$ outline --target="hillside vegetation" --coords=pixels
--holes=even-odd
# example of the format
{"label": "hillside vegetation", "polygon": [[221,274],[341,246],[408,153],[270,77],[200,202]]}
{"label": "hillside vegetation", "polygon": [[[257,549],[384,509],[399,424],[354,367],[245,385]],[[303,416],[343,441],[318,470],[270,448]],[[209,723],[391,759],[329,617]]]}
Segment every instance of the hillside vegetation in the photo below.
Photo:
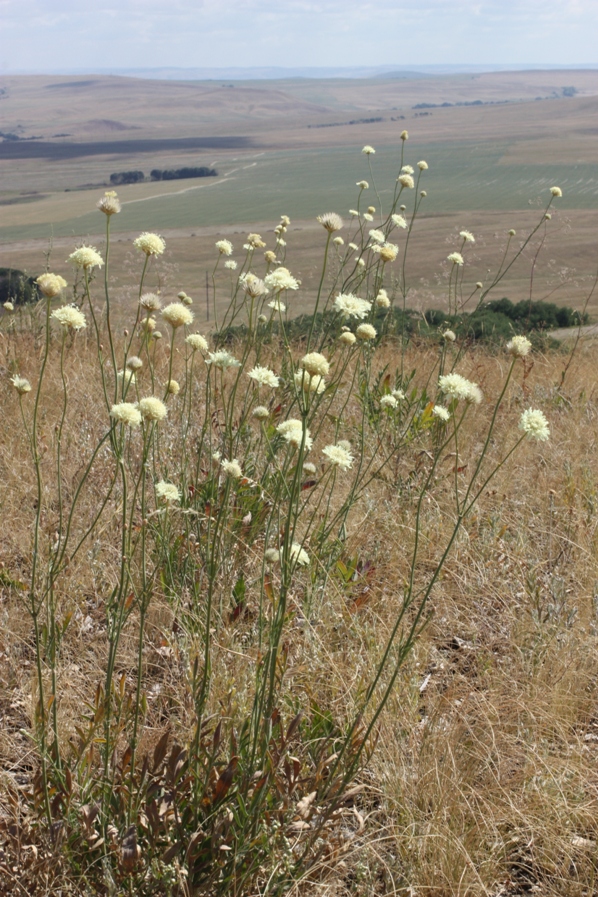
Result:
{"label": "hillside vegetation", "polygon": [[[596,550],[596,377],[592,354],[577,340],[566,353],[532,345],[529,324],[549,324],[548,309],[531,298],[526,309],[504,299],[510,272],[530,254],[536,267],[563,190],[553,183],[528,232],[502,233],[494,269],[470,287],[477,235],[465,229],[443,249],[443,319],[425,318],[426,339],[408,327],[408,256],[427,187],[428,162],[405,162],[406,131],[391,188],[374,200],[375,148],[361,151],[369,180],[357,183],[351,220],[321,208],[313,306],[298,326],[292,221],[285,214],[272,223],[272,249],[257,231],[211,245],[210,327],[183,288],[162,288],[169,271],[164,237],[144,230],[127,248],[126,291],[114,302],[112,224],[123,212],[113,190],[101,197],[95,212],[106,229],[102,252],[88,244],[72,246],[67,262],[36,277],[40,301],[5,305],[0,327],[4,426],[0,446],[4,521],[0,575],[2,682],[0,866],[2,893],[199,897],[273,895],[388,896],[393,894],[581,897],[596,890]],[[511,324],[490,349],[460,327],[466,313],[502,315]],[[585,311],[554,310],[580,324]]]}

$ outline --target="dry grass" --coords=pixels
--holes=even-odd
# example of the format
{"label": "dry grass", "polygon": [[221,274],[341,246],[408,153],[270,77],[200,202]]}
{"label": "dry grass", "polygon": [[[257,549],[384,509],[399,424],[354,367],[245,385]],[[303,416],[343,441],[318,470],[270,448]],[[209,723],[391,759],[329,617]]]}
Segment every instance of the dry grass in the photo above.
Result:
{"label": "dry grass", "polygon": [[[557,392],[564,355],[537,356],[511,387],[492,450],[498,458],[510,440],[522,407],[540,407],[551,421],[551,442],[526,445],[498,475],[462,530],[432,596],[430,620],[402,674],[380,726],[376,752],[361,775],[367,789],[346,812],[342,838],[321,861],[322,882],[297,883],[296,893],[327,895],[404,895],[426,897],[533,894],[572,897],[596,894],[598,716],[597,712],[596,579],[598,476],[594,451],[598,436],[598,396],[593,351],[582,349],[569,371],[563,392]],[[414,524],[414,506],[408,491],[382,479],[372,483],[349,518],[345,556],[371,562],[370,572],[347,586],[332,578],[324,594],[298,590],[292,597],[293,623],[286,644],[288,695],[305,707],[329,709],[338,720],[350,718],[363,685],[371,676],[401,600]],[[3,725],[0,740],[4,819],[12,819],[37,765],[29,738],[35,703],[34,650],[21,587],[28,574],[35,489],[8,372],[24,368],[34,380],[39,347],[30,334],[11,339],[3,359],[2,402],[6,422],[0,446],[3,520],[0,607],[3,619],[0,675]],[[105,660],[104,593],[119,559],[115,541],[119,502],[115,495],[95,540],[61,578],[56,608],[60,620],[72,613],[58,664],[60,730],[66,744],[92,702]],[[140,753],[152,748],[166,728],[185,741],[194,724],[187,677],[195,640],[189,596],[168,597],[157,588],[148,616],[143,678],[148,707]],[[70,438],[64,449],[65,490],[72,492],[80,475],[82,458],[104,429],[101,391],[83,337],[67,353]],[[220,623],[213,661],[216,686],[210,709],[234,720],[248,710],[255,649],[251,639],[251,596],[246,618]],[[0,867],[2,894],[88,893],[75,874],[47,857],[36,833],[24,826],[29,835],[20,843],[4,828]],[[422,534],[425,541],[417,576],[424,583],[451,528],[451,458],[447,458],[425,504]],[[481,384],[489,402],[479,414],[487,417],[506,366],[504,356],[474,350],[459,368]],[[132,616],[125,632],[116,666],[128,693],[135,677],[136,616]],[[60,381],[51,365],[41,437],[49,458],[54,447],[54,405],[60,398]],[[100,466],[84,496],[80,525],[91,517],[109,474]],[[407,366],[426,370],[436,350],[416,345],[408,350]],[[397,367],[396,347],[388,346],[377,353],[376,366]],[[420,461],[408,451],[399,463],[403,484]],[[49,541],[58,524],[49,501],[41,524]],[[466,436],[474,456],[478,417]],[[350,404],[343,420],[348,428],[357,410]],[[157,370],[166,371],[167,355],[162,346]],[[255,558],[246,558],[249,581]]]}

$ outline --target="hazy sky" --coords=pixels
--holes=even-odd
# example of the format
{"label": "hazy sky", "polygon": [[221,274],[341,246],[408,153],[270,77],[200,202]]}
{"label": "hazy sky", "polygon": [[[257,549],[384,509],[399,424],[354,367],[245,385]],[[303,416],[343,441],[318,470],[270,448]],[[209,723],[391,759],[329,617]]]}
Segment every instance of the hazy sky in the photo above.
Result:
{"label": "hazy sky", "polygon": [[383,0],[140,0],[4,0],[0,0],[0,71],[48,71],[175,66],[179,67],[274,66],[336,66],[489,63],[518,64],[574,64],[598,62],[598,0]]}

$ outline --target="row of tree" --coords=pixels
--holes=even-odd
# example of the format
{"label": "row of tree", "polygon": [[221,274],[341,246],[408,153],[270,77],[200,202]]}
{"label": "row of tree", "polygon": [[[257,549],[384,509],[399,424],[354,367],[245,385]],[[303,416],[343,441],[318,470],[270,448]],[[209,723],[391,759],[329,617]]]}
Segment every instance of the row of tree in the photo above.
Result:
{"label": "row of tree", "polygon": [[[154,181],[209,177],[213,177],[218,175],[217,170],[206,166],[200,166],[196,167],[185,167],[177,169],[153,169],[150,173],[150,179]],[[137,183],[146,180],[144,172],[140,170],[130,170],[132,171],[115,172],[110,175],[110,183],[114,186]]]}

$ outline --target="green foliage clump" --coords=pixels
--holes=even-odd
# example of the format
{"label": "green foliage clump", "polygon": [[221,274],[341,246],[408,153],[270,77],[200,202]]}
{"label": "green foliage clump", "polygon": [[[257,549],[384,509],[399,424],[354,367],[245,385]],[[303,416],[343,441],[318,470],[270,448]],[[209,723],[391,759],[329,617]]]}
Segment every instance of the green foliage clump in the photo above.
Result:
{"label": "green foliage clump", "polygon": [[39,297],[34,278],[17,269],[5,268],[0,268],[0,305],[9,300],[15,305],[22,305],[37,302]]}

